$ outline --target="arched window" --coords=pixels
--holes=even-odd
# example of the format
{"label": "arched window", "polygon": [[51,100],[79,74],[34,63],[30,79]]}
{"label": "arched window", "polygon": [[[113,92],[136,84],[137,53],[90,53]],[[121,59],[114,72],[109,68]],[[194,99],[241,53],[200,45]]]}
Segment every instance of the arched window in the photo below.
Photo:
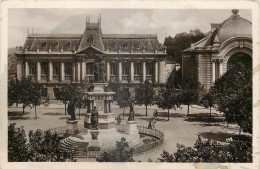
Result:
{"label": "arched window", "polygon": [[65,49],[67,49],[71,48],[71,42],[67,42],[65,46]]}
{"label": "arched window", "polygon": [[240,63],[244,64],[244,66],[248,69],[252,69],[252,59],[248,54],[240,52],[239,52],[237,53],[236,53],[230,57],[227,63],[227,70],[229,70],[233,68],[236,64],[240,62]]}
{"label": "arched window", "polygon": [[57,40],[54,44],[54,48],[57,48],[55,49],[59,48],[59,42]]}
{"label": "arched window", "polygon": [[47,48],[47,42],[45,41],[41,44],[42,48]]}
{"label": "arched window", "polygon": [[140,49],[140,42],[139,42],[134,46],[138,49]]}

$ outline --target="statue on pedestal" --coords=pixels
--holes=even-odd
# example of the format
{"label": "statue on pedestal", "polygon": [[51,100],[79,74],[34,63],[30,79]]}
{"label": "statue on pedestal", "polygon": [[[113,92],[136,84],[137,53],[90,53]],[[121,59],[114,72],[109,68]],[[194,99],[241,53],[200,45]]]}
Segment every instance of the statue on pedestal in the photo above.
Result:
{"label": "statue on pedestal", "polygon": [[75,109],[75,105],[73,103],[69,102],[68,105],[67,111],[70,116],[71,116],[70,120],[76,120]]}
{"label": "statue on pedestal", "polygon": [[103,58],[101,56],[97,56],[97,58],[95,60],[94,79],[95,82],[104,82],[104,76],[105,78],[104,73],[104,68],[105,70],[104,62]]}
{"label": "statue on pedestal", "polygon": [[98,109],[97,111],[95,106],[93,112],[92,110],[91,119],[91,123],[92,129],[96,129],[97,131],[98,127],[98,115],[99,117],[98,113]]}
{"label": "statue on pedestal", "polygon": [[130,101],[129,108],[130,106],[129,118],[128,116],[128,121],[135,121],[134,116],[135,116],[134,109],[134,101],[133,97]]}

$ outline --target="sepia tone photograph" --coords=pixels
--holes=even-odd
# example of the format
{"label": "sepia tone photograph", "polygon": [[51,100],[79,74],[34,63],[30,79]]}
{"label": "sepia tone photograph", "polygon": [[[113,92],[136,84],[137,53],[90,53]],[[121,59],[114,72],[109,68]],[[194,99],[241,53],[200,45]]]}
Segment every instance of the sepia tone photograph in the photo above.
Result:
{"label": "sepia tone photograph", "polygon": [[115,9],[111,8],[89,9],[20,8],[8,10],[8,151],[8,162],[140,162],[163,163],[253,163],[253,85],[252,76],[253,62],[252,10],[235,8],[225,9]]}

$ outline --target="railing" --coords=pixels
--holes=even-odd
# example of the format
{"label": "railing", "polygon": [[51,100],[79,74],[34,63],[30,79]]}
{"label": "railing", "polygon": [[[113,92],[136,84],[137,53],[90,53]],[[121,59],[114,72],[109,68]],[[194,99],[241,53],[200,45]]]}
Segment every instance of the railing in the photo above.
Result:
{"label": "railing", "polygon": [[[155,141],[153,141],[150,143],[144,144],[140,146],[131,148],[128,148],[133,150],[133,154],[141,154],[152,150],[161,146],[164,140],[164,134],[160,131],[156,129],[151,129],[147,127],[141,126],[137,126],[138,132],[141,134],[148,135],[155,138]],[[95,158],[101,155],[102,153],[107,152],[108,154],[115,150],[115,148],[110,147],[106,147],[99,150],[91,151],[87,151],[86,156],[90,158]],[[65,134],[66,132],[66,127],[58,127],[47,130],[53,133],[57,133],[58,135]],[[127,126],[125,125],[116,125],[116,127],[117,131],[121,132],[125,132],[127,128]],[[80,129],[82,129],[85,127],[82,125],[78,125],[79,130]],[[76,156],[80,157],[84,157],[83,156],[82,154],[76,154]]]}
{"label": "railing", "polygon": [[[164,139],[164,134],[160,131],[156,129],[152,129],[142,126],[137,126],[138,132],[141,134],[143,134],[151,136],[156,138],[156,141],[154,141],[150,143],[141,145],[141,146],[136,147],[132,148],[133,150],[133,154],[138,154],[145,153],[145,152],[153,150],[154,148],[158,147],[163,143]],[[126,130],[126,125],[117,125],[116,127],[118,132],[125,132]],[[109,149],[110,151],[106,151],[106,149],[102,150],[108,153],[112,151],[111,150],[112,149],[106,148]]]}

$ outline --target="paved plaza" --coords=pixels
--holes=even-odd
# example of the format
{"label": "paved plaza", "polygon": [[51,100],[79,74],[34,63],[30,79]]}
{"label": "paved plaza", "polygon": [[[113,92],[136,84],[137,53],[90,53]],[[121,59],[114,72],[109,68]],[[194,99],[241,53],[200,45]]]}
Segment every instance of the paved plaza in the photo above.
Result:
{"label": "paved plaza", "polygon": [[[186,146],[193,146],[197,139],[199,134],[206,139],[208,135],[212,140],[212,135],[219,139],[222,135],[226,136],[234,134],[238,134],[239,130],[238,126],[234,125],[229,125],[227,128],[227,124],[221,120],[214,122],[206,123],[208,122],[197,117],[203,117],[203,119],[207,119],[209,115],[209,110],[202,107],[193,104],[190,108],[190,117],[186,117],[187,110],[187,106],[183,105],[182,108],[174,109],[170,110],[171,117],[169,122],[166,117],[158,117],[155,126],[155,128],[163,132],[164,134],[164,140],[163,144],[159,147],[143,154],[135,155],[134,157],[135,161],[141,161],[146,162],[149,158],[155,162],[164,149],[171,153],[176,152],[177,149],[176,144],[178,143],[182,144]],[[28,106],[25,110],[27,112],[22,116],[9,116],[8,123],[16,123],[16,126],[24,126],[25,132],[28,137],[29,130],[34,130],[38,129],[45,130],[58,127],[66,127],[66,121],[70,116],[64,114],[64,104],[60,103],[51,104],[47,107],[41,106],[37,107],[37,119],[35,119],[34,109],[30,109]],[[139,125],[148,126],[149,119],[153,117],[154,110],[158,110],[159,114],[168,111],[160,109],[155,106],[148,106],[148,116],[145,116],[145,106],[135,106],[136,119]],[[119,114],[123,114],[123,108],[119,108],[115,101],[112,105],[112,110],[115,114],[115,118]],[[82,114],[79,121],[78,125],[83,125],[84,115],[87,109],[80,109]],[[18,108],[14,106],[8,109],[11,113],[13,111],[15,112],[22,111],[20,104]],[[216,119],[222,119],[221,114],[217,112],[213,109],[212,114]],[[95,161],[95,159],[78,159],[78,161]],[[216,140],[221,142],[219,143],[225,144],[225,139],[222,140]],[[129,113],[129,108],[125,108],[125,113]],[[127,119],[127,115],[122,122],[125,123]],[[77,116],[77,119],[79,119],[78,112],[78,108],[76,112]]]}

